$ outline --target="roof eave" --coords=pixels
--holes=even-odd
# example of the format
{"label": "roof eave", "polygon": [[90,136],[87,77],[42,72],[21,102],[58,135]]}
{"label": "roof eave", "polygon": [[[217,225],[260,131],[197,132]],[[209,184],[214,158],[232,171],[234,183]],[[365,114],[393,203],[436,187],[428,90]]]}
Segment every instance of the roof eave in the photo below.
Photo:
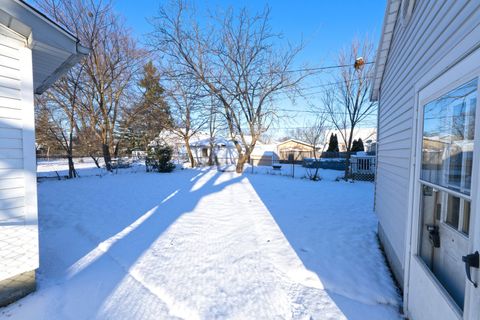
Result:
{"label": "roof eave", "polygon": [[35,89],[35,94],[41,94],[47,90],[51,86],[63,75],[70,69],[88,55],[91,50],[77,43],[77,52],[69,56],[57,69],[38,86]]}
{"label": "roof eave", "polygon": [[70,68],[77,63],[91,51],[80,44],[77,37],[23,0],[0,0],[0,23],[4,25],[12,31],[26,39],[26,44],[32,51],[32,58],[34,73],[37,65],[35,56],[41,54],[53,58],[51,68],[44,69],[37,74],[44,74],[39,77],[34,76],[34,92],[39,95],[46,90],[50,86]]}
{"label": "roof eave", "polygon": [[379,93],[384,71],[388,56],[389,52],[394,29],[397,18],[401,0],[387,0],[387,4],[384,17],[380,42],[377,51],[373,76],[374,74],[372,89],[370,93],[370,99],[373,101],[377,101],[379,97]]}

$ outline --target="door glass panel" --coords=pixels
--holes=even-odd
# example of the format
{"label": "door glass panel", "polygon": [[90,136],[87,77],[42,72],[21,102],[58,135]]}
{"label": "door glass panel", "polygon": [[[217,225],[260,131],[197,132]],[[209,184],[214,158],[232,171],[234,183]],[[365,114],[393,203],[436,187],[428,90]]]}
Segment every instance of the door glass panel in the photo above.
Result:
{"label": "door glass panel", "polygon": [[458,228],[460,212],[460,198],[452,195],[448,195],[447,207],[446,218],[446,223],[456,229]]}
{"label": "door glass panel", "polygon": [[[437,190],[429,186],[423,186],[421,196],[421,205],[420,212],[421,224],[419,248],[419,254],[421,258],[439,282],[445,289],[460,308],[463,309],[465,294],[465,267],[462,261],[462,256],[468,254],[468,238],[461,234],[454,225],[458,226],[461,213],[460,206],[464,201],[463,199],[450,195],[446,192]],[[437,219],[439,210],[443,211],[444,221]]]}
{"label": "door glass panel", "polygon": [[424,106],[424,128],[422,146],[422,162],[421,179],[465,194],[470,194],[471,182],[475,120],[477,78],[465,84]]}
{"label": "door glass panel", "polygon": [[462,232],[466,234],[467,235],[469,235],[470,217],[470,202],[465,200],[464,202],[463,219]]}

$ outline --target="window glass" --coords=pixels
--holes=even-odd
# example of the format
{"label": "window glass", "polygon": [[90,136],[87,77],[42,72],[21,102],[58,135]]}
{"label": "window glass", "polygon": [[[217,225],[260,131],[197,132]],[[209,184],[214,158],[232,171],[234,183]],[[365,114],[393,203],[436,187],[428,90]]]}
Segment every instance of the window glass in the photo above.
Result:
{"label": "window glass", "polygon": [[477,83],[477,78],[461,86],[436,100],[424,105],[424,128],[422,146],[422,164],[421,179],[466,194],[470,194],[475,123],[475,114]]}
{"label": "window glass", "polygon": [[469,235],[470,217],[470,211],[471,205],[470,207],[470,202],[465,200],[464,203],[463,217],[462,232],[466,234],[467,235]]}
{"label": "window glass", "polygon": [[448,196],[447,209],[445,222],[451,226],[456,229],[458,229],[460,213],[460,198],[454,196],[449,194]]}

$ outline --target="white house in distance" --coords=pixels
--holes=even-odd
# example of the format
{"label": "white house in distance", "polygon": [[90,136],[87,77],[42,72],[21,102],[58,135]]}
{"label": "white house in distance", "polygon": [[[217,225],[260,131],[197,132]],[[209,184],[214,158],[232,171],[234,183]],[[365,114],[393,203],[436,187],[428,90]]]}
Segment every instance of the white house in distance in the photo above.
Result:
{"label": "white house in distance", "polygon": [[[215,137],[212,142],[209,134],[202,131],[197,131],[190,139],[189,144],[196,162],[199,165],[207,165],[210,157],[211,147],[211,141],[215,149],[213,157],[214,162],[220,165],[235,164],[238,158],[238,154],[234,142],[230,139],[219,136]],[[160,144],[165,144],[173,147],[173,157],[175,160],[183,163],[188,162],[188,158],[184,140],[177,133],[167,130],[163,130],[156,138],[150,142],[149,147],[154,147]],[[255,165],[265,165],[269,166],[278,161],[277,148],[277,144],[265,144],[258,140],[251,155],[251,162]],[[247,142],[251,139],[250,135],[246,137]]]}
{"label": "white house in distance", "polygon": [[410,319],[470,319],[480,319],[480,274],[479,269],[480,231],[480,123],[479,93],[480,75],[480,2],[463,0],[388,0],[376,62],[371,99],[379,101],[377,163],[375,210],[379,219],[379,236],[395,276],[403,289],[405,314]]}
{"label": "white house in distance", "polygon": [[40,94],[84,55],[88,53],[87,49],[81,46],[76,38],[23,1],[15,0],[0,0],[0,306],[7,304],[35,289],[35,270],[39,267],[38,246],[38,238],[34,120],[34,94]]}

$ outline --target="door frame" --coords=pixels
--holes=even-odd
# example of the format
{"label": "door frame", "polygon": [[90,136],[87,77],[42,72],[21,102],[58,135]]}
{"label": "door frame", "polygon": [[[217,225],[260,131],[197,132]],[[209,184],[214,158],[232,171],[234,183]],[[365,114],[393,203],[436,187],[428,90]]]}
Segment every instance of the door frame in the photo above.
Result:
{"label": "door frame", "polygon": [[[475,289],[469,282],[466,283],[465,302],[463,313],[418,255],[420,232],[419,224],[420,220],[420,173],[422,153],[423,121],[423,108],[425,104],[438,98],[472,79],[477,78],[477,101],[475,123],[475,140],[479,142],[480,134],[480,62],[480,51],[478,44],[473,49],[449,66],[447,57],[420,80],[415,88],[415,104],[414,108],[411,163],[409,201],[409,209],[407,225],[404,303],[405,312],[409,316],[420,319],[433,317],[437,319],[473,319],[473,315],[475,315],[480,295],[480,288]],[[480,158],[480,143],[476,142],[474,147],[471,193],[471,210],[469,243],[468,247],[469,253],[480,249],[480,196],[479,192]],[[478,271],[471,269],[473,279],[479,281],[480,276]],[[430,305],[429,310],[424,310],[426,305]],[[444,69],[440,69],[444,64],[448,64]]]}

